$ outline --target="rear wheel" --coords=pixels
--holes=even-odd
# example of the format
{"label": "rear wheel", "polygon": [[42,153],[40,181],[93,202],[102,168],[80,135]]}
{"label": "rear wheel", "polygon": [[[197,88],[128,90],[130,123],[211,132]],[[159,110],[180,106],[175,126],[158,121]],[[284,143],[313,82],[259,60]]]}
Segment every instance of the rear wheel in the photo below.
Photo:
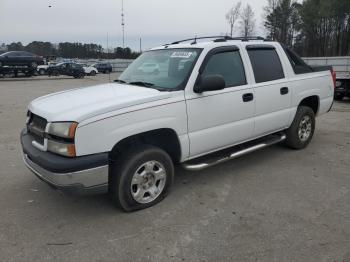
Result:
{"label": "rear wheel", "polygon": [[45,69],[39,69],[39,75],[43,75],[47,72],[46,71]]}
{"label": "rear wheel", "polygon": [[166,195],[173,181],[174,173],[174,169],[172,161],[169,155],[161,149],[150,145],[141,145],[133,150],[123,153],[123,156],[114,163],[113,163],[111,167],[109,184],[110,188],[110,193],[114,202],[120,207],[126,211],[132,211],[147,208],[161,201]]}
{"label": "rear wheel", "polygon": [[90,76],[95,76],[96,74],[96,72],[94,70],[90,72]]}
{"label": "rear wheel", "polygon": [[287,136],[286,143],[290,148],[297,149],[302,149],[306,147],[311,141],[314,133],[315,127],[315,115],[313,111],[310,107],[303,106],[299,106],[296,114],[292,124],[286,132]]}

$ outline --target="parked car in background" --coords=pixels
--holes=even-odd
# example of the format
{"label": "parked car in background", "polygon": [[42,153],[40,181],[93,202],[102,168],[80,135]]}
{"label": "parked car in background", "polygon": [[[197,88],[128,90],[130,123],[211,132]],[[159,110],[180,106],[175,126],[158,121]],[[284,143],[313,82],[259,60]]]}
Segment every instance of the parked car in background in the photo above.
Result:
{"label": "parked car in background", "polygon": [[98,72],[106,74],[107,73],[111,73],[112,71],[112,65],[109,63],[98,63],[91,65],[94,67],[98,70]]}
{"label": "parked car in background", "polygon": [[0,67],[7,66],[24,66],[32,68],[36,68],[39,64],[40,65],[44,64],[44,58],[42,57],[26,51],[11,51],[0,55]]}
{"label": "parked car in background", "polygon": [[40,75],[45,75],[47,74],[47,70],[49,66],[53,66],[57,64],[53,62],[49,62],[48,64],[43,65],[39,65],[37,68],[37,73]]}
{"label": "parked car in background", "polygon": [[[114,202],[126,211],[131,211],[150,207],[163,199],[174,180],[174,165],[181,163],[186,170],[200,170],[283,141],[291,148],[300,150],[306,148],[313,138],[316,123],[315,118],[330,111],[333,102],[335,78],[331,67],[313,68],[308,66],[292,51],[277,42],[258,41],[253,38],[239,38],[219,37],[210,42],[197,42],[198,38],[176,42],[149,50],[137,58],[114,83],[76,89],[45,96],[32,101],[28,107],[26,127],[21,133],[24,161],[28,168],[42,180],[57,188],[78,193],[109,192]],[[138,69],[146,63],[156,63],[163,67],[159,74],[140,74]],[[310,152],[299,152],[301,158]]]}
{"label": "parked car in background", "polygon": [[94,76],[94,75],[98,74],[98,72],[97,68],[94,67],[89,65],[84,64],[80,64],[83,68],[86,75]]}
{"label": "parked car in background", "polygon": [[336,86],[334,96],[334,100],[341,100],[345,97],[350,97],[350,56],[346,56],[342,57],[341,56],[337,57],[309,57],[303,58],[305,62],[311,66],[315,67],[320,66],[332,66],[336,74]]}
{"label": "parked car in background", "polygon": [[51,67],[51,65],[47,68],[47,72],[49,76],[56,76],[63,75],[72,76],[75,78],[84,78],[85,74],[84,68],[80,65],[76,63],[58,63],[60,64],[52,65]]}
{"label": "parked car in background", "polygon": [[336,85],[335,94],[334,98],[337,100],[341,100],[345,97],[349,97],[350,99],[350,72],[349,75],[343,75],[339,77],[337,77]]}

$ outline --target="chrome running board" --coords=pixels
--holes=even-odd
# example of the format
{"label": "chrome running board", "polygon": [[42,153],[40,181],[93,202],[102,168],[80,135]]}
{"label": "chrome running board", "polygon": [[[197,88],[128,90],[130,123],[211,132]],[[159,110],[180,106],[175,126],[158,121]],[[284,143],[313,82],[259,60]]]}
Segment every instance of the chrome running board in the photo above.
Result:
{"label": "chrome running board", "polygon": [[182,164],[183,168],[190,171],[197,171],[219,164],[242,156],[250,153],[284,141],[286,139],[286,135],[283,133],[278,133],[280,134],[271,135],[264,138],[258,139],[248,143],[228,149],[222,151],[217,153],[210,154],[210,155],[191,160]]}

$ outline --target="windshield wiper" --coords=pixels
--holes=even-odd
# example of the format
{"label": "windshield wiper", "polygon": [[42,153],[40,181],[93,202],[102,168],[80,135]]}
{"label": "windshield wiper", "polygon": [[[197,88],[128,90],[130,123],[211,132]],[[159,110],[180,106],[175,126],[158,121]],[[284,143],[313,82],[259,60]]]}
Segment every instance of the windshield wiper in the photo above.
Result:
{"label": "windshield wiper", "polygon": [[136,81],[134,82],[130,82],[127,84],[140,86],[147,87],[153,87],[154,85],[155,84],[151,83],[140,81]]}
{"label": "windshield wiper", "polygon": [[115,80],[114,81],[114,82],[121,83],[126,83],[126,81],[118,79],[117,79]]}

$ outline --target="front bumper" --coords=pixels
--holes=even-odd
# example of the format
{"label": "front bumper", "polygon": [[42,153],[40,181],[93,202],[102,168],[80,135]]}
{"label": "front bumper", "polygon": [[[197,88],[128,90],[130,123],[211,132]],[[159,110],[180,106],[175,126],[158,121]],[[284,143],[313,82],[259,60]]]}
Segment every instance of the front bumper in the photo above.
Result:
{"label": "front bumper", "polygon": [[339,95],[343,95],[346,96],[350,94],[350,88],[336,88],[335,90],[335,94]]}
{"label": "front bumper", "polygon": [[92,155],[73,158],[68,158],[56,155],[49,152],[40,151],[32,145],[32,137],[24,129],[21,134],[21,142],[23,150],[23,160],[26,165],[38,178],[57,189],[74,194],[88,194],[105,193],[108,189],[108,153],[105,153]]}

